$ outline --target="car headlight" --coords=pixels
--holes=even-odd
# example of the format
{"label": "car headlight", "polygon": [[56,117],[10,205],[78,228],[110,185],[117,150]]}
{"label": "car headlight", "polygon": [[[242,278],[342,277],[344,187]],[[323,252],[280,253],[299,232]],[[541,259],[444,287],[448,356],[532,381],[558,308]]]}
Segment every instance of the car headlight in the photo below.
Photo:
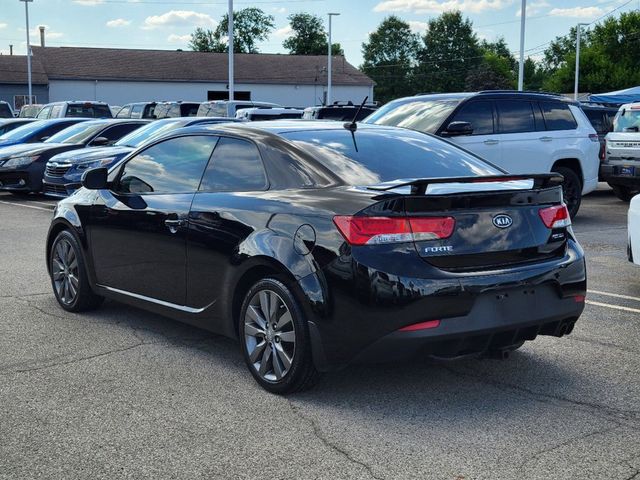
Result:
{"label": "car headlight", "polygon": [[34,156],[25,156],[9,158],[2,166],[5,167],[23,167],[29,165],[34,162],[39,158],[39,154]]}
{"label": "car headlight", "polygon": [[78,164],[77,167],[78,170],[87,170],[87,169],[103,167],[111,165],[116,159],[115,157],[109,157],[103,159],[82,163]]}

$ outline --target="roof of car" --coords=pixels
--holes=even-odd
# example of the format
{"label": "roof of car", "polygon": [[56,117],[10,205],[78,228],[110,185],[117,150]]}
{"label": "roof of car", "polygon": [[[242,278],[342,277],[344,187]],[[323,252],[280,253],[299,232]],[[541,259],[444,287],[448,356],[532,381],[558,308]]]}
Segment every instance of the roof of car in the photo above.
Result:
{"label": "roof of car", "polygon": [[4,118],[0,119],[0,124],[7,125],[5,124],[16,123],[29,123],[35,120],[34,118],[29,118],[21,117],[23,118],[17,117],[19,118]]}
{"label": "roof of car", "polygon": [[404,101],[406,102],[417,99],[424,100],[461,100],[473,97],[492,98],[511,98],[537,100],[560,101],[567,103],[579,104],[568,98],[555,93],[541,92],[506,90],[487,90],[489,91],[471,92],[447,93],[421,94],[410,97],[401,98],[395,101],[401,102]]}
{"label": "roof of car", "polygon": [[150,120],[145,119],[117,118],[103,118],[99,119],[91,119],[83,123],[87,125],[106,124],[104,125],[125,124],[132,124],[130,123],[145,124],[150,123]]}

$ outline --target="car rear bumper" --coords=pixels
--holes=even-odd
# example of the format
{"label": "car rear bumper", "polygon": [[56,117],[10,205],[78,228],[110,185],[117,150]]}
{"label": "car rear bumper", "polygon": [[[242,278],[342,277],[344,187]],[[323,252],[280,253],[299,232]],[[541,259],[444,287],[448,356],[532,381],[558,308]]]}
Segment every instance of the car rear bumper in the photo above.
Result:
{"label": "car rear bumper", "polygon": [[[622,165],[618,165],[602,164],[600,167],[599,177],[605,182],[615,185],[630,186],[640,186],[640,164],[635,166],[633,174],[628,174],[622,175],[621,173]],[[639,162],[633,162],[634,165]]]}
{"label": "car rear bumper", "polygon": [[[353,276],[342,275],[345,282],[337,282],[327,274],[328,302],[311,301],[310,329],[316,366],[319,370],[331,370],[351,363],[397,361],[428,355],[452,357],[504,349],[525,340],[532,340],[538,335],[561,336],[570,332],[583,310],[586,291],[586,270],[582,248],[571,240],[563,257],[539,263],[496,271],[425,278],[410,278],[386,274],[384,284],[372,286],[371,278],[377,278],[380,273],[360,266],[352,267]],[[404,327],[434,320],[440,320],[438,327],[412,331],[401,331]],[[301,279],[302,291],[309,291],[308,279]],[[362,282],[361,275],[367,276]]]}

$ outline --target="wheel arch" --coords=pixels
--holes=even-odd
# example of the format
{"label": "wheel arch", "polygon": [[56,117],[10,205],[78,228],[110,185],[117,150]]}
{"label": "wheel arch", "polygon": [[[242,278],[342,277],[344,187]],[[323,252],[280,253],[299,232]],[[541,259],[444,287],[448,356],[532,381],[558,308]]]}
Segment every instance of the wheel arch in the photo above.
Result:
{"label": "wheel arch", "polygon": [[557,159],[553,164],[551,169],[552,171],[559,167],[563,167],[568,168],[572,170],[577,174],[583,186],[585,182],[584,174],[579,158],[569,158]]}
{"label": "wheel arch", "polygon": [[56,218],[50,227],[47,237],[46,244],[46,260],[47,270],[50,274],[50,264],[49,259],[53,243],[61,231],[68,230],[72,234],[84,249],[86,249],[86,240],[81,231],[65,218]]}

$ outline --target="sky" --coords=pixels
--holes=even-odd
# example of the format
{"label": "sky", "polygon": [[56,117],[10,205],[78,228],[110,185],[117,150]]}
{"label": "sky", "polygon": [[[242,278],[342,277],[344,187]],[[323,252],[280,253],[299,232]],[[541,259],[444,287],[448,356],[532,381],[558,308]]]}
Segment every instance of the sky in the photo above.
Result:
{"label": "sky", "polygon": [[[38,25],[45,25],[47,46],[79,46],[157,49],[186,49],[190,33],[197,27],[213,28],[228,8],[228,0],[34,0],[29,5],[31,44],[39,44]],[[348,61],[358,67],[362,61],[362,44],[386,16],[394,14],[408,22],[414,31],[424,33],[428,21],[445,11],[458,9],[471,19],[479,38],[491,41],[504,37],[514,54],[519,48],[521,0],[261,0],[251,1],[234,0],[235,10],[252,6],[258,7],[275,17],[276,28],[268,40],[259,45],[260,51],[266,53],[287,53],[281,44],[290,31],[287,16],[299,12],[308,12],[325,17],[328,12],[341,13],[333,19],[333,41],[341,44]],[[640,8],[640,0],[528,0],[526,12],[527,20],[525,42],[526,54],[537,58],[547,44],[557,36],[566,34],[570,27],[580,22],[591,23],[608,14],[614,16],[622,12]],[[0,53],[9,54],[9,44],[14,44],[14,54],[26,53],[25,3],[18,0],[0,0]]]}

